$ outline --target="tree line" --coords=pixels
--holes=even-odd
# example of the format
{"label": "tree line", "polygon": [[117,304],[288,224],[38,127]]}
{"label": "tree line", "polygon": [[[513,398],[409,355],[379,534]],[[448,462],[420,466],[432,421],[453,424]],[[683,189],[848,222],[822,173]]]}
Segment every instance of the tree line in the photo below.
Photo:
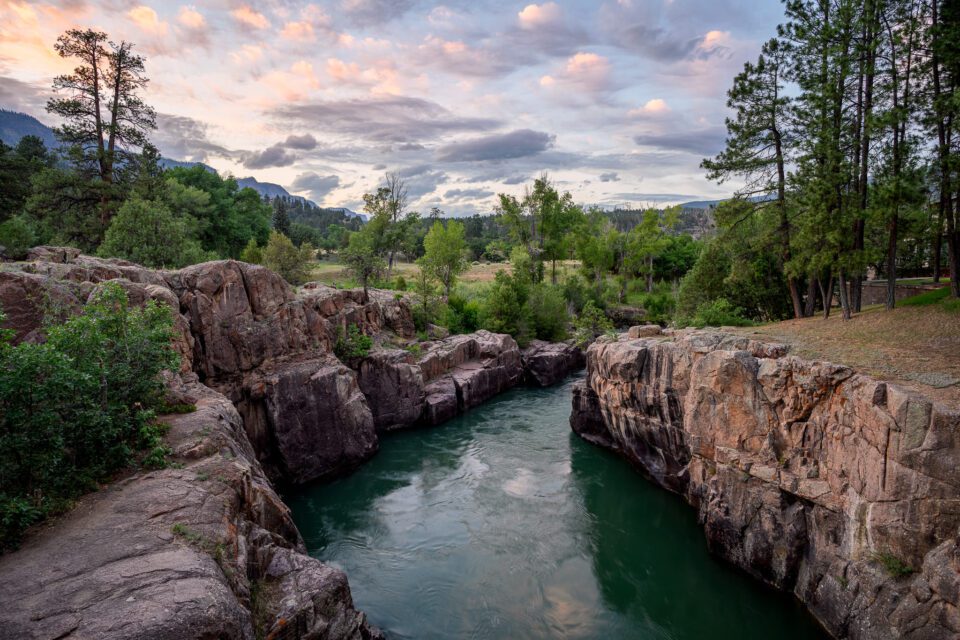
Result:
{"label": "tree line", "polygon": [[947,0],[787,0],[784,20],[755,63],[747,63],[728,93],[728,106],[735,112],[728,120],[726,149],[701,163],[711,178],[723,182],[737,177],[746,183],[735,199],[716,208],[722,249],[713,250],[714,258],[730,263],[727,269],[750,268],[765,259],[789,297],[791,316],[812,316],[818,306],[828,315],[836,295],[845,320],[862,308],[862,286],[869,267],[887,280],[886,307],[895,307],[897,274],[905,264],[925,267],[938,283],[946,262],[952,297],[960,297],[960,222],[957,209],[960,186],[958,141],[953,131],[958,110],[957,85],[960,74],[960,4]]}

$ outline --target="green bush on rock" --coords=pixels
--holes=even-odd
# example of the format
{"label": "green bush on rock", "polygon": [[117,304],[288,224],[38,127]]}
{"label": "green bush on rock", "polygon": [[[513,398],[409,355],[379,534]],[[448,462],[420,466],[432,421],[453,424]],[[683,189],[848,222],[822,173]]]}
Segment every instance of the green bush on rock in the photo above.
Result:
{"label": "green bush on rock", "polygon": [[11,332],[5,330],[0,341],[0,549],[16,545],[26,527],[68,507],[71,501],[135,459],[138,451],[148,451],[142,462],[148,466],[162,466],[166,450],[161,441],[162,430],[154,421],[154,410],[161,405],[163,387],[159,371],[176,367],[176,355],[171,346],[172,322],[169,308],[151,301],[142,308],[130,308],[125,291],[117,284],[108,284],[96,293],[80,315],[46,329],[46,343],[13,345]]}

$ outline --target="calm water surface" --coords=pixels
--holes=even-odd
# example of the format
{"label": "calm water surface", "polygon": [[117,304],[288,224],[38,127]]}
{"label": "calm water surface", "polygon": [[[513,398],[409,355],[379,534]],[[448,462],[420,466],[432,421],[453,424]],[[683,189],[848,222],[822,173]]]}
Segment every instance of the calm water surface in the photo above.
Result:
{"label": "calm water surface", "polygon": [[693,510],[676,497],[648,483],[620,459],[579,439],[569,430],[570,382],[548,389],[515,389],[441,427],[384,436],[379,454],[355,474],[331,484],[309,487],[286,497],[312,555],[347,571],[356,605],[392,638],[428,639],[441,638],[514,639],[528,638],[805,640],[826,638],[803,610],[789,595],[773,592],[709,556]]}

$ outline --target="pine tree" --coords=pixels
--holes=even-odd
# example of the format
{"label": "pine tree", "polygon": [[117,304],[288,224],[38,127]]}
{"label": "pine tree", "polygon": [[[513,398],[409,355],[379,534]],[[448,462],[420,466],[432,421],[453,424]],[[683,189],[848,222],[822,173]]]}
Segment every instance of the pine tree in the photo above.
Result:
{"label": "pine tree", "polygon": [[287,204],[285,199],[281,197],[277,197],[274,201],[272,220],[272,226],[273,230],[285,236],[290,237],[291,224],[290,219],[287,213]]}

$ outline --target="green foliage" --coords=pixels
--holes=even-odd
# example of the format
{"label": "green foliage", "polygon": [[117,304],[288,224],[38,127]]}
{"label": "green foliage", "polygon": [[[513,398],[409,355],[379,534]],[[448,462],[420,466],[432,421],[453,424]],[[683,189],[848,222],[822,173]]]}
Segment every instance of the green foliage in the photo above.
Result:
{"label": "green foliage", "polygon": [[291,234],[291,222],[287,212],[287,207],[286,202],[282,199],[278,199],[273,203],[272,226],[273,231],[289,237]]}
{"label": "green foliage", "polygon": [[550,341],[560,341],[567,338],[568,326],[570,320],[562,290],[558,287],[542,283],[531,287],[528,296],[526,304],[526,313],[531,322],[534,334],[538,339]]}
{"label": "green foliage", "polygon": [[241,253],[239,259],[244,262],[252,264],[261,264],[263,260],[263,251],[259,246],[255,238],[251,238]]}
{"label": "green foliage", "polygon": [[429,271],[421,268],[416,275],[413,288],[417,302],[412,310],[415,327],[418,331],[426,331],[427,325],[435,322],[439,314],[439,302],[436,282]]}
{"label": "green foliage", "polygon": [[474,332],[481,327],[481,321],[482,305],[475,299],[469,300],[462,296],[454,294],[448,298],[442,324],[453,334]]}
{"label": "green foliage", "polygon": [[143,200],[135,196],[126,201],[113,219],[98,250],[100,256],[123,258],[145,266],[159,268],[180,267],[199,262],[209,257],[192,236],[186,219],[173,213],[163,202]]}
{"label": "green foliage", "polygon": [[309,274],[309,266],[313,259],[314,250],[307,242],[298,249],[286,236],[274,231],[270,233],[270,238],[262,253],[262,264],[280,275],[291,284],[298,285],[306,281]]}
{"label": "green foliage", "polygon": [[510,334],[523,346],[532,338],[532,328],[526,304],[529,289],[529,285],[523,276],[518,274],[509,275],[503,271],[499,271],[485,298],[481,316],[481,326],[489,331]]}
{"label": "green foliage", "polygon": [[372,338],[362,333],[356,324],[350,324],[345,331],[343,327],[338,328],[337,338],[334,347],[334,353],[341,360],[345,362],[364,358],[368,355],[373,343]]}
{"label": "green foliage", "polygon": [[435,222],[424,239],[424,254],[417,262],[421,269],[425,270],[441,284],[448,298],[457,277],[469,266],[465,257],[466,248],[464,224],[450,219],[445,225],[439,221]]}
{"label": "green foliage", "polygon": [[744,317],[741,309],[735,306],[725,298],[718,298],[700,304],[689,324],[699,328],[707,326],[717,327],[724,326],[749,326],[753,324],[749,319]]}
{"label": "green foliage", "polygon": [[0,224],[0,244],[3,248],[6,256],[17,260],[25,258],[29,249],[34,246],[36,238],[31,226],[24,216],[17,215]]}
{"label": "green foliage", "polygon": [[592,301],[588,301],[574,322],[576,342],[582,347],[591,342],[599,336],[613,331],[613,325],[602,310],[595,306]]}
{"label": "green foliage", "polygon": [[6,340],[0,345],[0,521],[2,532],[1,547],[15,546],[25,527],[67,507],[70,501],[133,460],[136,451],[147,449],[146,464],[160,465],[166,451],[160,440],[163,431],[153,424],[154,410],[161,405],[163,386],[158,374],[162,369],[176,368],[177,357],[171,346],[172,324],[170,308],[151,301],[142,308],[130,308],[124,290],[117,284],[107,284],[95,293],[80,315],[47,328],[47,342],[40,344],[23,343],[15,346]]}
{"label": "green foliage", "polygon": [[904,577],[915,573],[916,569],[900,558],[893,554],[888,552],[876,552],[871,555],[872,559],[880,564],[889,575],[894,578]]}
{"label": "green foliage", "polygon": [[386,265],[377,248],[377,238],[371,227],[366,227],[361,231],[351,234],[347,248],[340,252],[340,256],[366,292],[368,288],[370,280],[382,271]]}

